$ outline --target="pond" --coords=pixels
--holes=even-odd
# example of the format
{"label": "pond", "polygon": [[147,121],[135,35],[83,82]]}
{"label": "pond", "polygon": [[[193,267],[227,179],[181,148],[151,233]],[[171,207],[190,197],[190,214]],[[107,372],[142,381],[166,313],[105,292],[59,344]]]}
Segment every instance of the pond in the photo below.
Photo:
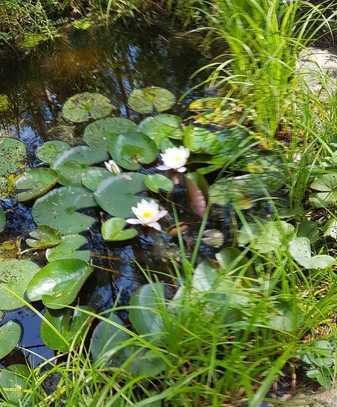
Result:
{"label": "pond", "polygon": [[[3,58],[0,68],[0,93],[9,97],[8,109],[0,114],[0,137],[15,137],[26,143],[31,167],[41,166],[41,162],[35,158],[35,150],[48,140],[57,139],[65,141],[71,145],[78,145],[82,141],[78,129],[61,122],[61,108],[67,98],[81,91],[98,92],[108,97],[116,108],[116,115],[139,120],[139,116],[128,108],[127,99],[132,89],[150,86],[159,86],[168,89],[179,97],[192,87],[190,76],[206,60],[191,39],[166,30],[155,28],[131,28],[122,26],[98,27],[89,31],[65,30],[62,36],[50,43],[43,44],[25,55],[12,53]],[[169,236],[144,232],[137,240],[136,244],[108,245],[104,243],[98,227],[92,227],[86,235],[89,249],[93,251],[93,261],[96,267],[95,272],[83,288],[79,299],[80,303],[92,305],[98,312],[111,306],[117,297],[122,304],[126,302],[130,293],[145,279],[134,264],[135,257],[143,266],[160,271],[178,249]],[[51,357],[53,352],[44,346],[39,337],[40,317],[27,308],[5,313],[2,324],[10,320],[17,320],[23,326],[23,335],[20,345],[24,350],[10,354],[3,362],[7,365],[27,357],[34,366],[43,358]],[[32,217],[30,204],[19,203],[10,196],[1,202],[7,214],[7,225],[2,237],[1,251],[6,257],[8,245],[12,250],[15,241],[26,238],[35,227]],[[184,192],[177,189],[177,200],[183,204]],[[40,254],[32,252],[33,261],[41,262]],[[194,220],[197,229],[199,221]],[[42,304],[38,309],[43,312]]]}

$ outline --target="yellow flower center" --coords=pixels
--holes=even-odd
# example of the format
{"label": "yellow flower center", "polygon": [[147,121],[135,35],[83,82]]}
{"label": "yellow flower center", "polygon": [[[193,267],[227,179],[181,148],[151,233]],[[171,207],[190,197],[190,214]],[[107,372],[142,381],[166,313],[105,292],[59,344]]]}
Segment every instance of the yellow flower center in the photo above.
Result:
{"label": "yellow flower center", "polygon": [[146,212],[143,212],[142,217],[143,215],[143,218],[149,219],[153,216],[152,212],[148,211],[144,211]]}

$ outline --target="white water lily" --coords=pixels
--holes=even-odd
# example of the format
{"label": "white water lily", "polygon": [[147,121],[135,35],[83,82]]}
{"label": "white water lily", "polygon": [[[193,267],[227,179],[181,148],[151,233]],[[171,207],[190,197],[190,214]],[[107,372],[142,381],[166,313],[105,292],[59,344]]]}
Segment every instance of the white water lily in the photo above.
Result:
{"label": "white water lily", "polygon": [[186,168],[185,166],[190,155],[190,151],[188,149],[181,146],[182,147],[174,147],[166,149],[162,155],[161,153],[161,158],[164,164],[157,167],[160,170],[169,170],[173,169],[179,172],[185,172]]}
{"label": "white water lily", "polygon": [[136,218],[127,219],[127,223],[132,224],[139,224],[156,229],[156,230],[161,231],[161,227],[158,221],[162,218],[167,215],[167,211],[160,209],[159,205],[154,200],[148,201],[144,199],[138,203],[136,207],[132,207],[132,211],[136,216]]}
{"label": "white water lily", "polygon": [[121,169],[120,168],[115,161],[111,160],[104,162],[106,169],[110,172],[116,175],[120,174],[121,173]]}

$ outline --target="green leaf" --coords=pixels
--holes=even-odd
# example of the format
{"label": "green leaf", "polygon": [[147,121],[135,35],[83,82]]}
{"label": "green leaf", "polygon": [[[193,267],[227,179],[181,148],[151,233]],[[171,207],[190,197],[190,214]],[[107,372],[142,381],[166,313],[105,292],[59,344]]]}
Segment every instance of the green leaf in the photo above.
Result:
{"label": "green leaf", "polygon": [[63,153],[71,148],[67,143],[60,140],[53,140],[45,143],[37,149],[36,154],[36,155],[41,161],[50,165]]}
{"label": "green leaf", "polygon": [[156,160],[158,152],[155,143],[148,137],[140,133],[136,132],[134,133],[128,133],[120,135],[108,144],[108,150],[114,161],[123,168],[130,170],[136,170],[140,168],[142,164],[149,164]]}
{"label": "green leaf", "polygon": [[211,263],[204,261],[197,266],[193,273],[192,284],[193,289],[201,292],[206,291],[213,289],[218,278],[218,273],[216,269],[209,264]]}
{"label": "green leaf", "polygon": [[169,91],[165,89],[158,87],[148,87],[143,89],[139,89],[132,91],[128,100],[128,104],[131,109],[139,113],[146,114],[152,113],[153,111],[162,112],[169,110],[175,103],[176,99],[174,95]]}
{"label": "green leaf", "polygon": [[34,204],[32,211],[34,221],[39,225],[47,225],[56,229],[63,234],[71,234],[80,232],[88,229],[95,221],[95,219],[87,215],[76,212],[77,210],[96,206],[96,204],[91,193],[85,189],[80,187],[69,186],[56,189],[50,192],[46,195],[38,199]]}
{"label": "green leaf", "polygon": [[[23,364],[13,364],[6,368],[0,369],[0,390],[1,396],[5,398],[9,405],[18,405],[27,406],[31,405],[28,401],[30,397],[25,390],[29,387],[28,379],[27,379],[30,374],[29,370],[27,366]],[[28,404],[26,404],[26,399],[27,401]]]}
{"label": "green leaf", "polygon": [[212,132],[206,129],[199,127],[189,126],[184,129],[184,146],[194,153],[212,154],[216,154],[220,152],[223,144],[223,140],[221,138],[220,133]]}
{"label": "green leaf", "polygon": [[310,185],[313,190],[320,191],[310,196],[310,202],[316,207],[328,207],[335,206],[337,202],[337,173],[331,173],[327,174],[321,175],[315,178],[314,182]]}
{"label": "green leaf", "polygon": [[20,141],[16,139],[7,137],[2,137],[4,138],[0,138],[0,177],[6,177],[17,172],[20,169],[24,168],[26,161],[26,148],[25,144]]}
{"label": "green leaf", "polygon": [[63,236],[59,245],[53,248],[46,251],[46,257],[49,262],[65,259],[79,259],[89,263],[91,252],[88,250],[77,250],[87,243],[87,239],[81,235],[73,234],[71,235]]}
{"label": "green leaf", "polygon": [[99,206],[112,216],[124,218],[130,217],[133,214],[131,208],[137,205],[137,203],[142,199],[137,194],[145,190],[144,180],[145,176],[143,174],[133,173],[124,173],[105,180],[99,185],[94,195]]}
{"label": "green leaf", "polygon": [[130,366],[127,370],[130,370],[132,374],[138,377],[140,376],[147,377],[156,377],[166,369],[167,365],[163,359],[159,356],[157,352],[151,350],[141,349],[136,355]]}
{"label": "green leaf", "polygon": [[[25,260],[9,259],[0,261],[0,309],[5,311],[20,308],[24,306],[24,304],[20,299],[20,298],[24,299],[26,289],[29,283],[39,270],[39,266],[32,262],[33,261]],[[15,293],[11,294],[7,289]]]}
{"label": "green leaf", "polygon": [[32,301],[38,301],[42,300],[45,305],[49,308],[55,309],[59,309],[71,304],[76,298],[80,290],[92,271],[92,269],[87,263],[82,260],[76,259],[64,259],[51,262],[37,273],[30,282],[27,289],[27,296]]}
{"label": "green leaf", "polygon": [[312,256],[311,253],[310,240],[304,237],[300,237],[292,240],[289,244],[289,252],[296,262],[306,269],[324,269],[330,267],[334,265],[336,261],[333,257],[326,255],[320,255]]}
{"label": "green leaf", "polygon": [[93,311],[91,308],[82,306],[84,307],[76,307],[73,311],[72,309],[52,310],[47,310],[44,315],[44,316],[53,327],[58,331],[60,335],[56,335],[55,332],[46,321],[42,321],[40,332],[40,335],[45,345],[51,349],[63,352],[69,352],[71,348],[82,340],[89,321],[91,316],[82,311]]}
{"label": "green leaf", "polygon": [[61,242],[61,234],[55,229],[45,225],[41,225],[36,229],[29,233],[31,239],[26,240],[27,245],[33,248],[38,249],[43,249],[55,246]]}
{"label": "green leaf", "polygon": [[173,146],[172,142],[169,140],[170,138],[179,140],[182,139],[183,133],[181,129],[181,125],[182,119],[178,116],[167,114],[161,114],[154,117],[149,117],[142,121],[138,127],[139,131],[151,138],[162,151],[168,148]]}
{"label": "green leaf", "polygon": [[138,234],[137,230],[132,228],[123,230],[127,222],[122,218],[112,218],[104,222],[101,229],[104,240],[111,241],[122,241],[134,238]]}
{"label": "green leaf", "polygon": [[3,208],[0,207],[0,232],[1,232],[5,229],[6,225],[6,213]]}
{"label": "green leaf", "polygon": [[58,181],[58,177],[56,173],[51,169],[45,168],[34,168],[26,171],[24,175],[17,180],[15,185],[18,192],[17,196],[19,201],[23,202],[31,200],[45,194],[56,185]]}
{"label": "green leaf", "polygon": [[22,330],[20,325],[13,321],[9,321],[4,325],[0,327],[0,359],[1,359],[8,355],[15,348],[19,341],[21,337]]}
{"label": "green leaf", "polygon": [[82,184],[91,191],[95,191],[103,180],[110,178],[114,175],[113,174],[107,170],[103,168],[97,167],[89,167],[82,175]]}
{"label": "green leaf", "polygon": [[153,175],[146,175],[144,181],[146,187],[151,191],[155,193],[159,193],[161,191],[172,192],[174,185],[172,181],[168,178],[160,174],[155,174]]}
{"label": "green leaf", "polygon": [[133,133],[137,131],[137,125],[130,120],[123,118],[108,118],[106,119],[98,120],[88,125],[85,130],[84,134],[83,139],[90,148],[94,149],[98,149],[102,150],[107,151],[108,147],[108,143],[113,142],[115,138],[121,134]]}
{"label": "green leaf", "polygon": [[161,283],[153,283],[151,284],[147,284],[139,288],[132,296],[130,301],[129,318],[133,326],[140,335],[146,335],[146,340],[157,341],[163,335],[164,327],[164,323],[160,313],[160,309],[165,307],[164,285]]}
{"label": "green leaf", "polygon": [[335,219],[330,219],[325,226],[325,230],[324,235],[326,237],[330,237],[336,240],[337,240],[337,220]]}
{"label": "green leaf", "polygon": [[113,108],[112,104],[108,98],[100,94],[96,93],[85,92],[73,96],[66,101],[64,105],[62,110],[63,116],[66,120],[76,123],[80,123],[85,122],[91,119],[97,120],[107,116],[112,112]]}

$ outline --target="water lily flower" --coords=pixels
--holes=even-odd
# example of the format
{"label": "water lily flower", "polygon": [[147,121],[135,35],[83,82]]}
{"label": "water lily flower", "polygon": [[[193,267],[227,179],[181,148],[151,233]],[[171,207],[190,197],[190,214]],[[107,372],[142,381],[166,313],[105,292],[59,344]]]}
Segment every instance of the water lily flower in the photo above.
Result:
{"label": "water lily flower", "polygon": [[160,170],[170,170],[172,169],[182,173],[186,171],[186,167],[185,166],[190,155],[190,151],[188,149],[181,146],[182,147],[174,147],[166,149],[162,155],[161,153],[161,158],[164,164],[157,167]]}
{"label": "water lily flower", "polygon": [[121,169],[120,168],[115,161],[111,160],[104,162],[106,169],[110,172],[116,175],[120,174],[121,173]]}
{"label": "water lily flower", "polygon": [[162,218],[167,215],[167,211],[160,209],[159,205],[154,200],[148,201],[144,199],[138,203],[136,207],[132,207],[132,211],[136,216],[136,218],[127,219],[127,223],[132,224],[139,224],[156,229],[156,230],[161,231],[161,227],[158,221]]}

